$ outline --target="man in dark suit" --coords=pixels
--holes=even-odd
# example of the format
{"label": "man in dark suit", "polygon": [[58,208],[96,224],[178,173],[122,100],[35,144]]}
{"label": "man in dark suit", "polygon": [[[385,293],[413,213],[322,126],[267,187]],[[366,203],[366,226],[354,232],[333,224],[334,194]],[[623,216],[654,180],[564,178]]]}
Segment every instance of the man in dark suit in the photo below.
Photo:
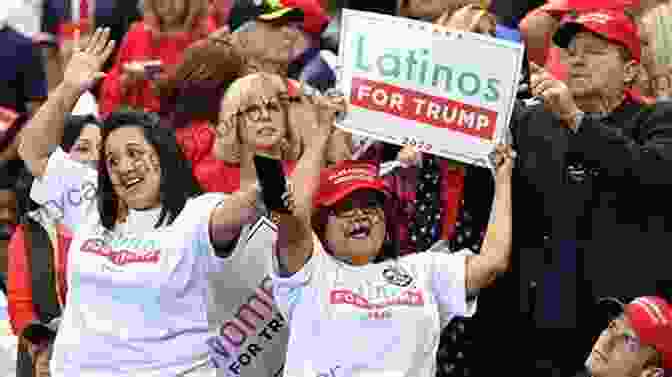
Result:
{"label": "man in dark suit", "polygon": [[638,28],[632,19],[621,11],[602,10],[584,13],[562,24],[554,37],[555,44],[567,50],[568,79],[565,84],[538,67],[532,66],[531,89],[536,98],[520,108],[514,119],[514,141],[519,154],[514,193],[514,242],[517,253],[522,312],[530,315],[531,326],[519,330],[535,332],[530,344],[541,344],[529,356],[538,375],[572,376],[581,366],[577,361],[585,358],[595,334],[591,330],[596,328],[590,317],[592,303],[599,297],[617,297],[626,302],[638,296],[654,296],[669,283],[672,254],[666,249],[672,240],[672,207],[667,199],[672,184],[672,104],[645,105],[629,94],[629,86],[635,81],[641,56]]}

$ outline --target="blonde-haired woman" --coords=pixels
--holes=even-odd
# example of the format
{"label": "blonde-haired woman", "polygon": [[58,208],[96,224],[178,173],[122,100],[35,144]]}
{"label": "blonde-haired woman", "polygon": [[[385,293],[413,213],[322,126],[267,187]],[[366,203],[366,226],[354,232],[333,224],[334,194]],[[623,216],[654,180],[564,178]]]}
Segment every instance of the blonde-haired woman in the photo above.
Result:
{"label": "blonde-haired woman", "polygon": [[144,11],[143,20],[132,25],[121,45],[115,65],[103,83],[101,103],[101,115],[105,116],[122,107],[158,112],[160,108],[160,101],[152,89],[154,80],[170,72],[182,58],[182,52],[193,42],[203,38],[216,29],[208,15],[208,0],[144,0],[143,7]]}
{"label": "blonde-haired woman", "polygon": [[[213,159],[197,164],[194,168],[194,175],[205,190],[213,192],[235,192],[244,182],[256,180],[253,164],[254,151],[261,146],[265,149],[265,153],[282,161],[286,172],[291,172],[302,154],[305,144],[311,141],[304,137],[304,129],[314,116],[312,107],[298,100],[300,91],[306,88],[295,81],[273,74],[260,72],[248,75],[237,80],[229,87],[221,102],[219,122],[216,128],[216,138],[213,148]],[[350,157],[349,140],[339,131],[333,133],[325,157],[328,162],[333,163]]]}

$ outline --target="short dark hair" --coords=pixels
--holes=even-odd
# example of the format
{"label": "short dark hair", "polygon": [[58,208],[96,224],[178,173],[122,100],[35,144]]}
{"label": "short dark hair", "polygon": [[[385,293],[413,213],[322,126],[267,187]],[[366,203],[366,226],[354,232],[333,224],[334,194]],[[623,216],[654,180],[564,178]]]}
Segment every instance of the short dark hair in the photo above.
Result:
{"label": "short dark hair", "polygon": [[[160,198],[162,209],[156,228],[164,223],[171,224],[180,213],[186,204],[187,200],[203,192],[192,173],[191,166],[178,145],[173,130],[160,125],[160,120],[157,115],[134,111],[123,111],[111,114],[103,123],[102,138],[102,144],[105,145],[107,139],[112,132],[120,128],[129,127],[137,127],[142,131],[148,143],[156,149],[161,167]],[[101,157],[98,167],[98,208],[102,224],[107,230],[112,230],[119,214],[119,199],[114,191],[105,160]]]}
{"label": "short dark hair", "polygon": [[68,153],[79,137],[84,127],[89,125],[93,125],[102,129],[102,124],[92,115],[70,115],[66,116],[63,137],[61,144],[62,149]]}

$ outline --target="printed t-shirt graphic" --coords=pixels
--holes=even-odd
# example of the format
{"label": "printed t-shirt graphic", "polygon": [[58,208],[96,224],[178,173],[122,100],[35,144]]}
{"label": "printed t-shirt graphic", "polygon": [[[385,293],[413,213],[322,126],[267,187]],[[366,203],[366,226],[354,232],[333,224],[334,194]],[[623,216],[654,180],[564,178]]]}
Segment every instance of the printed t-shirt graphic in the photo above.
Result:
{"label": "printed t-shirt graphic", "polygon": [[[433,252],[415,254],[377,264],[362,266],[347,265],[326,254],[316,237],[314,255],[302,270],[289,278],[282,278],[274,273],[274,292],[277,303],[288,320],[291,329],[284,377],[405,376],[426,377],[435,376],[435,362],[441,329],[455,316],[472,316],[475,310],[475,302],[467,302],[465,284],[465,253],[450,254]],[[324,340],[329,339],[329,350],[325,353]]]}
{"label": "printed t-shirt graphic", "polygon": [[[73,233],[68,259],[68,290],[62,322],[55,344],[51,367],[52,376],[115,377],[175,376],[201,363],[207,363],[208,348],[205,340],[214,333],[208,326],[207,311],[210,289],[208,274],[221,265],[209,241],[209,219],[211,211],[226,197],[220,194],[206,194],[189,200],[172,225],[153,229],[160,210],[130,211],[126,223],[118,225],[114,232],[108,232],[101,225],[95,201],[82,201],[78,206],[67,200],[63,204],[63,222]],[[82,187],[83,182],[97,182],[96,171],[69,159],[62,150],[57,150],[50,157],[44,176],[35,180],[30,196],[39,204],[59,200],[69,191]]]}
{"label": "printed t-shirt graphic", "polygon": [[212,360],[218,367],[218,376],[267,377],[280,376],[285,359],[288,336],[288,326],[273,300],[272,283],[271,278],[274,246],[277,238],[276,226],[266,218],[261,218],[258,222],[245,228],[232,255],[224,261],[220,270],[212,274],[213,299],[209,313],[211,324],[217,328],[217,334],[208,340]]}

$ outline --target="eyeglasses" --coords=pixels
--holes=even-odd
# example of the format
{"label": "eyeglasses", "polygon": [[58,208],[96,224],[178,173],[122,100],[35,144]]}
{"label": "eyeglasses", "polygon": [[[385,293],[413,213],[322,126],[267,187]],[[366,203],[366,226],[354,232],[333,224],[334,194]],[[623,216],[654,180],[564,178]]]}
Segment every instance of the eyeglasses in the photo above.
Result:
{"label": "eyeglasses", "polygon": [[275,97],[267,99],[262,98],[258,103],[241,110],[237,113],[240,115],[245,115],[249,121],[259,121],[263,119],[269,119],[272,113],[277,113],[282,111],[284,107],[291,103],[298,102],[299,99],[285,94]]}

